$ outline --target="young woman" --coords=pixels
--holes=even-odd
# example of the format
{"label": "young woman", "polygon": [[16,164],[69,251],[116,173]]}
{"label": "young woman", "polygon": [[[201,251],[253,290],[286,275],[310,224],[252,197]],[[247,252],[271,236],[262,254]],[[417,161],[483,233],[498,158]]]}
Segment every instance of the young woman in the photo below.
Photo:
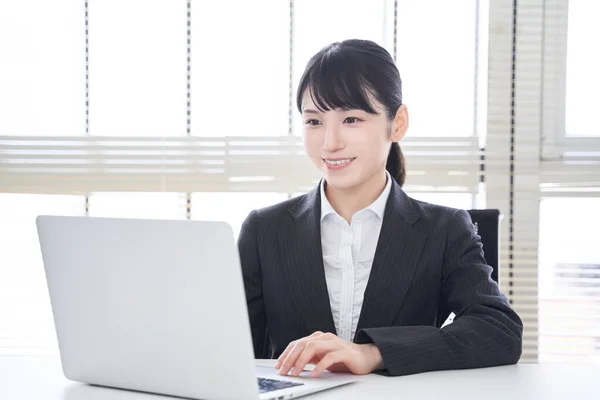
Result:
{"label": "young woman", "polygon": [[[393,60],[386,50],[371,41],[350,40],[326,46],[310,60],[298,86],[297,105],[304,122],[304,141],[307,154],[324,176],[319,185],[307,194],[273,206],[251,212],[243,224],[238,243],[243,271],[255,354],[256,358],[279,358],[276,366],[282,375],[298,375],[308,363],[315,364],[314,377],[326,370],[365,374],[376,371],[392,375],[402,375],[434,370],[472,368],[517,363],[522,351],[522,323],[490,276],[492,269],[485,262],[480,242],[467,212],[417,201],[407,196],[401,188],[405,179],[405,163],[398,142],[408,130],[408,111],[402,100],[401,79]],[[441,328],[449,312],[457,314],[453,323]]]}

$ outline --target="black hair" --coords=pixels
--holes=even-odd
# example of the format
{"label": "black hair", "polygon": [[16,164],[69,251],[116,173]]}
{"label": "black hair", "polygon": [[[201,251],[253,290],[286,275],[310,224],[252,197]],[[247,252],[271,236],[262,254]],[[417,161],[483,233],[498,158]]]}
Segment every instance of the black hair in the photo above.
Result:
{"label": "black hair", "polygon": [[[296,100],[298,110],[302,113],[302,100],[304,92],[308,89],[314,103],[321,112],[337,109],[359,109],[371,114],[377,114],[370,100],[371,96],[385,107],[388,120],[392,121],[402,103],[402,84],[399,72],[392,57],[387,50],[372,41],[354,39],[333,43],[323,48],[309,60],[298,87]],[[393,142],[386,163],[386,168],[392,177],[402,186],[406,179],[405,160],[400,147],[397,142]]]}

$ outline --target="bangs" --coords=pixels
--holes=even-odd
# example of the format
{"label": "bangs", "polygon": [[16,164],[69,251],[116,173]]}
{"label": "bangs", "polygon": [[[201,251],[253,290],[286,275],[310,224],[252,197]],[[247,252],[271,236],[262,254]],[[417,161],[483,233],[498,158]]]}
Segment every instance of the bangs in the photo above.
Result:
{"label": "bangs", "polygon": [[371,114],[378,114],[370,101],[378,97],[369,80],[367,68],[342,52],[332,48],[324,54],[318,60],[312,59],[301,80],[297,94],[297,108],[302,113],[302,101],[304,93],[307,89],[316,107],[322,112],[338,109],[346,110],[353,109],[359,109]]}

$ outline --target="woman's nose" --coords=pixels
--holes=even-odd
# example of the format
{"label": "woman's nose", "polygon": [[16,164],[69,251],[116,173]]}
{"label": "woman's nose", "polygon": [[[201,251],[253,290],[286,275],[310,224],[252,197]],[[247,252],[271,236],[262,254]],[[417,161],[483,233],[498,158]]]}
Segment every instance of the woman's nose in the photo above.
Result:
{"label": "woman's nose", "polygon": [[341,136],[339,130],[334,128],[329,128],[331,129],[327,129],[325,133],[324,148],[327,152],[334,152],[343,148],[344,144]]}

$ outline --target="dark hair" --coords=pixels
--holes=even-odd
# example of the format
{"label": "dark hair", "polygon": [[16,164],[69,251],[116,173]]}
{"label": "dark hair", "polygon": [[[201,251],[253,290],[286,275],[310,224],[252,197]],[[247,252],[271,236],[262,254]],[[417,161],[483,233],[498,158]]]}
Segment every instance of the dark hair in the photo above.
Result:
{"label": "dark hair", "polygon": [[[359,109],[372,114],[377,114],[369,99],[372,96],[385,107],[388,120],[392,121],[398,109],[402,104],[402,85],[400,75],[392,57],[387,50],[372,41],[352,39],[341,42],[332,43],[322,49],[310,59],[299,84],[296,98],[298,111],[302,112],[302,100],[304,92],[308,89],[312,99],[319,110],[323,112],[335,109]],[[392,177],[402,186],[406,179],[405,160],[400,147],[397,142],[393,142],[386,163],[386,168]]]}

